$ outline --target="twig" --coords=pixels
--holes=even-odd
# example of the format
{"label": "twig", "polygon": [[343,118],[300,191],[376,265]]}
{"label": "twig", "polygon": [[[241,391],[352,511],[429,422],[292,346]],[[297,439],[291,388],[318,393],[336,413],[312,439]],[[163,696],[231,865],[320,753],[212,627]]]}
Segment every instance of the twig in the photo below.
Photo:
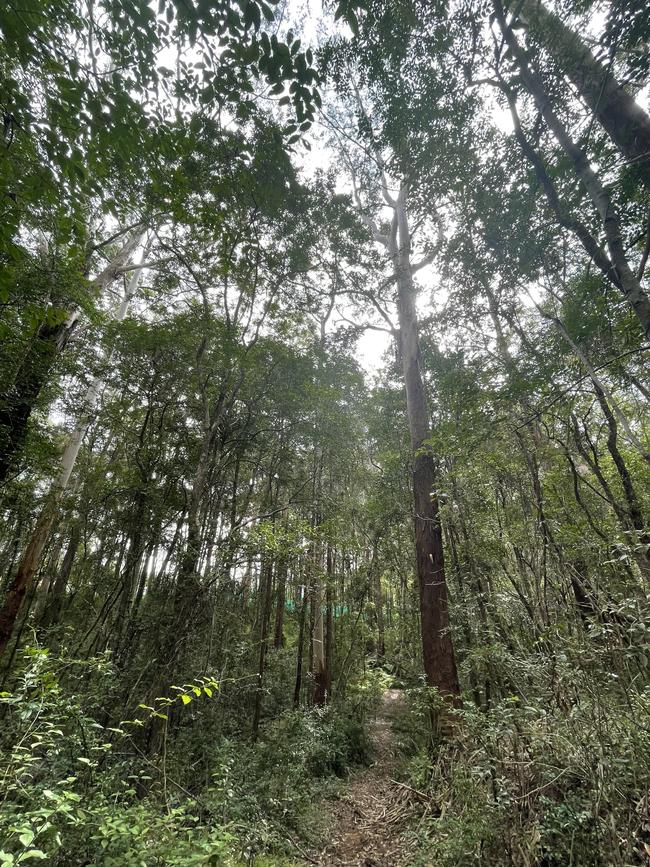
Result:
{"label": "twig", "polygon": [[305,860],[312,864],[318,865],[320,863],[309,856],[300,846],[289,834],[284,828],[282,833],[283,833],[286,838],[295,848]]}
{"label": "twig", "polygon": [[427,802],[432,799],[426,794],[409,786],[406,784],[389,778],[389,782],[399,787],[407,790],[411,792]]}

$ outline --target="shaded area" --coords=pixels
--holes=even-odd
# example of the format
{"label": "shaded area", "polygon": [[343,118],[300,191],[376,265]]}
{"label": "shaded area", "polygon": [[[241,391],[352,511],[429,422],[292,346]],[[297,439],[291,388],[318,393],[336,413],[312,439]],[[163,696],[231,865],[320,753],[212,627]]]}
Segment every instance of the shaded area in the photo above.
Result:
{"label": "shaded area", "polygon": [[323,850],[313,854],[311,863],[322,865],[348,865],[352,867],[405,867],[409,862],[409,853],[401,834],[406,823],[415,814],[414,792],[398,780],[400,760],[396,753],[396,742],[392,727],[394,721],[406,710],[403,692],[397,689],[386,689],[377,716],[372,724],[370,734],[376,759],[373,765],[354,776],[344,797],[332,806],[329,838]]}

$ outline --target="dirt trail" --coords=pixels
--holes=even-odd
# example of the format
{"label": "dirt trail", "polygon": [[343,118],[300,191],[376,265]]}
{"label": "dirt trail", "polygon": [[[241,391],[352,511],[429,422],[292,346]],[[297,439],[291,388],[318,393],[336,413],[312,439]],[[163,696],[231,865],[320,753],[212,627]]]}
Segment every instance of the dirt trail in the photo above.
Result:
{"label": "dirt trail", "polygon": [[408,788],[395,781],[399,766],[392,723],[404,710],[404,698],[401,690],[389,689],[384,693],[381,705],[370,732],[375,756],[375,764],[353,776],[345,796],[331,807],[330,841],[323,851],[314,854],[311,862],[324,867],[348,865],[346,867],[408,867],[409,861],[404,841],[400,839],[400,832],[407,818],[412,814],[411,793]]}

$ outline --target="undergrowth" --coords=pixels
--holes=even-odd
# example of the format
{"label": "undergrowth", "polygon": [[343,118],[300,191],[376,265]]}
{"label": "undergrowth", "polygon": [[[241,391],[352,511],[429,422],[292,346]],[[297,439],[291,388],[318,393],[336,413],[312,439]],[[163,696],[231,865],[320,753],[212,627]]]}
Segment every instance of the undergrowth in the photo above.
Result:
{"label": "undergrowth", "polygon": [[438,867],[612,867],[650,863],[650,690],[635,687],[634,673],[641,650],[593,640],[557,641],[554,649],[536,657],[510,655],[500,646],[482,649],[500,656],[490,661],[508,673],[512,693],[478,706],[468,698],[456,715],[454,738],[435,744],[426,735],[432,697],[425,687],[409,690],[409,714],[401,722],[398,735],[407,754],[411,784],[429,796],[430,807],[410,831],[420,855],[413,867],[434,864]]}
{"label": "undergrowth", "polygon": [[[153,708],[142,705],[134,719],[110,722],[102,709],[102,695],[110,694],[117,677],[110,655],[83,661],[52,655],[45,649],[34,645],[25,649],[23,663],[0,697],[2,716],[0,743],[0,866],[41,862],[52,867],[93,864],[97,867],[157,867],[161,865],[290,865],[320,832],[317,801],[336,790],[352,765],[366,761],[369,751],[363,722],[378,693],[364,683],[350,689],[347,701],[324,708],[281,712],[263,725],[259,741],[252,742],[249,735],[219,731],[214,711],[222,696],[217,682],[203,690],[200,684],[183,685],[171,698],[163,697]],[[143,733],[154,718],[170,728],[165,734],[162,757],[149,755]]]}

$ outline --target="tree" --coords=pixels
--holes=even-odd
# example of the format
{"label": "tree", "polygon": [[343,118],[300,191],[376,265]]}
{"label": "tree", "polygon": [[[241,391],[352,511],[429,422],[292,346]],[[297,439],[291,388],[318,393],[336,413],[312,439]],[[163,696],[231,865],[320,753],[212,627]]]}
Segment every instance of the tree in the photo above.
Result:
{"label": "tree", "polygon": [[[391,192],[391,186],[380,144],[381,135],[376,133],[357,86],[353,79],[352,86],[360,125],[369,142],[371,164],[363,168],[364,173],[371,175],[379,187],[382,204],[391,212],[389,224],[383,232],[361,198],[355,164],[356,154],[347,154],[347,162],[350,168],[356,205],[370,232],[372,240],[384,247],[390,269],[384,282],[388,286],[395,285],[398,329],[392,329],[396,338],[401,361],[412,453],[413,518],[415,535],[416,567],[418,576],[424,669],[429,685],[436,686],[443,696],[458,697],[460,691],[449,622],[442,530],[439,515],[435,461],[430,445],[430,419],[421,368],[414,274],[432,260],[432,250],[418,263],[412,262],[412,237],[409,225],[408,208],[412,180],[407,177],[399,178],[396,192]],[[387,320],[387,315],[375,297],[374,302]]]}

